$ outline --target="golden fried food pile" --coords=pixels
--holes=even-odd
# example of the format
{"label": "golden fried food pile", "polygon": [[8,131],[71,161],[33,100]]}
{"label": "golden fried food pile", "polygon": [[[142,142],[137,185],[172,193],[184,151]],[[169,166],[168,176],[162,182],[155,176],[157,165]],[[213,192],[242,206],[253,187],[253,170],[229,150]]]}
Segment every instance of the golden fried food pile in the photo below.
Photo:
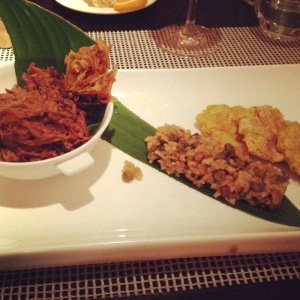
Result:
{"label": "golden fried food pile", "polygon": [[69,97],[76,102],[103,103],[111,102],[113,98],[111,94],[111,90],[117,73],[117,66],[110,70],[109,67],[109,54],[110,48],[103,40],[99,39],[94,45],[87,47],[81,47],[78,52],[70,51],[68,55],[65,58],[64,62],[66,66],[66,73],[64,77],[64,87]]}
{"label": "golden fried food pile", "polygon": [[230,143],[235,146],[241,146],[245,153],[249,153],[267,161],[274,162],[287,161],[291,170],[300,176],[300,123],[296,122],[292,122],[285,120],[280,110],[269,105],[255,106],[248,108],[240,106],[230,106],[222,104],[220,105],[210,105],[202,112],[196,116],[197,124],[202,134],[207,137],[211,137],[223,143]]}
{"label": "golden fried food pile", "polygon": [[290,169],[296,173],[296,174],[300,175],[300,123],[297,122],[285,121],[282,127],[279,132],[278,137],[277,146],[278,150],[282,152],[286,161],[289,165]]}
{"label": "golden fried food pile", "polygon": [[197,124],[201,130],[202,134],[206,137],[210,137],[222,143],[229,143],[235,146],[242,146],[242,138],[238,131],[238,125],[239,121],[246,113],[247,109],[241,106],[230,107],[224,104],[222,105],[209,105],[206,110],[196,116]]}

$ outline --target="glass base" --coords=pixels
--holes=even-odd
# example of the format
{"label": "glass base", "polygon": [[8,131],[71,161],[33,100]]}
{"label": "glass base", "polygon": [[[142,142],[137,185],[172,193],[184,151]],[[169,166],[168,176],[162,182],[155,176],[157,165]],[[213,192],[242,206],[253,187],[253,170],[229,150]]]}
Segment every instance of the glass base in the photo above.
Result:
{"label": "glass base", "polygon": [[172,54],[181,56],[190,57],[200,57],[209,55],[213,53],[218,50],[221,39],[219,33],[214,29],[209,29],[205,27],[198,25],[190,24],[192,25],[173,25],[165,27],[158,31],[156,38],[157,45],[162,49]]}
{"label": "glass base", "polygon": [[300,40],[300,36],[297,37],[297,36],[288,35],[283,33],[274,32],[263,29],[264,33],[269,37],[275,40],[287,42],[291,42]]}

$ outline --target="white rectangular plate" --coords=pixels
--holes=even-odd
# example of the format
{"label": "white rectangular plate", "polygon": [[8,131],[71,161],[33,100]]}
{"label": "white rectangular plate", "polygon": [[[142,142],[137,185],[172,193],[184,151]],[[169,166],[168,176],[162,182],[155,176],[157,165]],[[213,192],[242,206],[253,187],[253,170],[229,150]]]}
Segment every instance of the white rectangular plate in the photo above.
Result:
{"label": "white rectangular plate", "polygon": [[[300,251],[300,229],[276,224],[259,219],[227,206],[194,190],[139,162],[101,140],[92,153],[96,163],[90,168],[79,174],[69,177],[61,175],[48,179],[33,181],[22,181],[0,177],[0,268],[5,269],[53,266],[133,260],[159,259],[192,256],[242,254],[276,252]],[[242,105],[247,106],[268,104],[278,107],[287,119],[299,121],[299,112],[300,88],[299,83],[300,65],[285,65],[281,66],[236,67],[176,70],[119,70],[113,92],[119,100],[138,115],[153,125],[176,124],[195,131],[195,116],[209,104],[226,103],[230,105]],[[125,184],[121,177],[121,170],[126,159],[133,162],[143,170],[143,180]],[[299,176],[290,185],[286,194],[299,209],[300,206]],[[1,92],[11,82],[7,79],[8,75],[0,72]]]}

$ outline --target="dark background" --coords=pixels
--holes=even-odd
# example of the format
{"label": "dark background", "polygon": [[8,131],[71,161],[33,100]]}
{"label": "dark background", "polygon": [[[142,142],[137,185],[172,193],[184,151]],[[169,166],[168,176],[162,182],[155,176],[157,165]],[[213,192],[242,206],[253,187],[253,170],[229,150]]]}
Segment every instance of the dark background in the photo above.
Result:
{"label": "dark background", "polygon": [[[159,29],[167,25],[175,24],[184,22],[187,14],[188,0],[158,0],[152,5],[144,9],[134,12],[124,14],[112,15],[97,15],[84,13],[69,9],[59,4],[54,0],[33,0],[33,2],[58,14],[76,25],[84,31],[104,31],[127,30],[150,30]],[[254,7],[243,2],[243,0],[198,0],[196,22],[207,27],[230,27],[253,26],[257,26],[258,22],[254,11]]]}

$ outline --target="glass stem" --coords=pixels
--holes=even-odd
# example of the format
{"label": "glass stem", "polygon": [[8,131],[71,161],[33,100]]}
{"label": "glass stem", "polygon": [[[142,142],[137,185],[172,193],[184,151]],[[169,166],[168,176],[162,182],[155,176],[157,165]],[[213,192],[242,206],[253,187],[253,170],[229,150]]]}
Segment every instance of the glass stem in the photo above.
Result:
{"label": "glass stem", "polygon": [[199,0],[189,0],[189,4],[187,16],[186,23],[187,27],[188,26],[192,25],[192,27],[195,23],[196,10],[197,2]]}
{"label": "glass stem", "polygon": [[191,38],[196,35],[198,34],[198,32],[195,26],[196,11],[197,1],[199,0],[189,0],[189,4],[187,16],[185,24],[182,29],[181,31],[183,36],[184,36],[187,38]]}

